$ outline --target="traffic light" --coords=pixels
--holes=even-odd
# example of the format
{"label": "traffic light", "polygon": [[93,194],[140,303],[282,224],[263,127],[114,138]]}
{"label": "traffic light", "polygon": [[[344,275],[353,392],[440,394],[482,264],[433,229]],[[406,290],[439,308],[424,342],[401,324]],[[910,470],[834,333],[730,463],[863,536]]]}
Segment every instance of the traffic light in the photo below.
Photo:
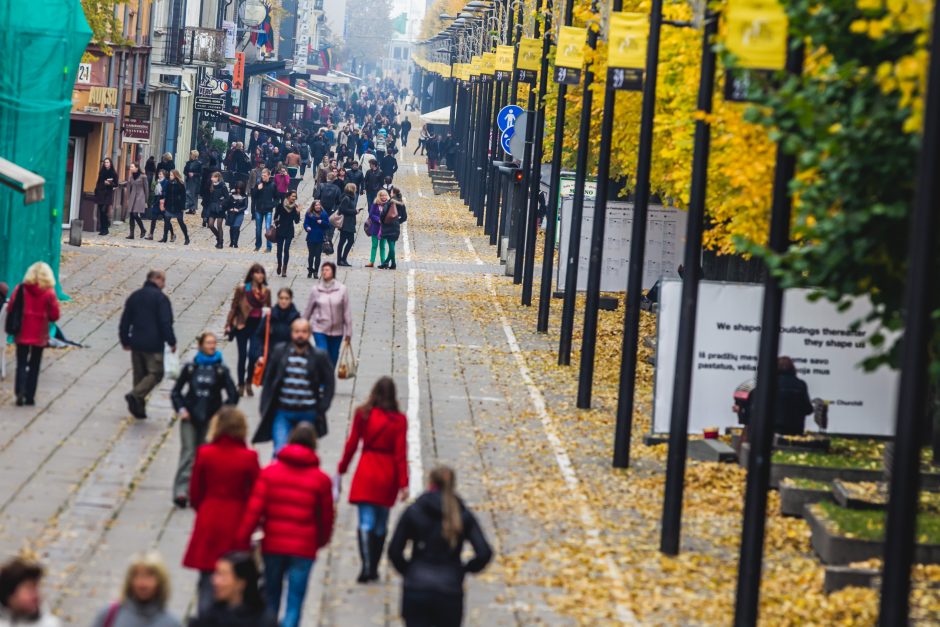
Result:
{"label": "traffic light", "polygon": [[522,183],[523,179],[523,173],[521,169],[518,169],[513,172],[513,182],[517,185]]}

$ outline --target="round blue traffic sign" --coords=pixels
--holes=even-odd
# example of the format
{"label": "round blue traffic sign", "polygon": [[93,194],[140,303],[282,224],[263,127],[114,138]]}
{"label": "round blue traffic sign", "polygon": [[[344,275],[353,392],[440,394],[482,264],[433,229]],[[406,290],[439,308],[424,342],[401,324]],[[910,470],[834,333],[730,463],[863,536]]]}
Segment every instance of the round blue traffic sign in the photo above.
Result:
{"label": "round blue traffic sign", "polygon": [[523,113],[523,109],[516,105],[507,105],[500,110],[497,117],[497,122],[498,126],[501,131],[506,131],[514,126],[519,115]]}
{"label": "round blue traffic sign", "polygon": [[501,136],[500,141],[501,146],[507,155],[511,155],[510,140],[514,134],[514,129],[511,127],[502,132]]}

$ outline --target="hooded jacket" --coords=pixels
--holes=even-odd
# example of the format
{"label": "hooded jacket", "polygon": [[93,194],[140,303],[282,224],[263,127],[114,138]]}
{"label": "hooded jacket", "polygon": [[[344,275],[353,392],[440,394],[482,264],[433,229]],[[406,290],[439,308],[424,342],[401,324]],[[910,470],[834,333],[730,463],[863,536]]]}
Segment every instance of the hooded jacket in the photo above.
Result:
{"label": "hooded jacket", "polygon": [[311,322],[312,332],[333,336],[352,337],[352,325],[347,286],[334,279],[328,282],[321,280],[314,286],[302,316]]}
{"label": "hooded jacket", "polygon": [[[388,556],[397,571],[403,575],[405,589],[457,596],[462,595],[464,574],[480,572],[492,558],[492,550],[472,513],[460,502],[463,525],[463,533],[456,547],[451,547],[442,534],[442,498],[439,492],[430,491],[423,494],[404,512],[397,525],[388,548]],[[474,549],[474,557],[466,563],[462,561],[461,552],[464,541],[469,541]],[[406,559],[404,553],[406,545],[410,540],[412,544],[411,558]]]}
{"label": "hooded jacket", "polygon": [[24,298],[22,323],[20,331],[15,338],[15,344],[37,346],[47,346],[49,339],[49,324],[58,320],[60,316],[60,309],[54,288],[43,288],[36,284],[22,284],[15,288],[7,306],[8,312],[13,310],[15,301],[20,298]]}
{"label": "hooded jacket", "polygon": [[248,542],[252,533],[260,524],[264,531],[262,553],[315,559],[319,549],[328,544],[332,533],[334,518],[334,510],[331,479],[319,469],[319,459],[314,451],[298,444],[288,444],[278,453],[276,461],[263,469],[255,485],[239,530],[239,538],[242,543]]}

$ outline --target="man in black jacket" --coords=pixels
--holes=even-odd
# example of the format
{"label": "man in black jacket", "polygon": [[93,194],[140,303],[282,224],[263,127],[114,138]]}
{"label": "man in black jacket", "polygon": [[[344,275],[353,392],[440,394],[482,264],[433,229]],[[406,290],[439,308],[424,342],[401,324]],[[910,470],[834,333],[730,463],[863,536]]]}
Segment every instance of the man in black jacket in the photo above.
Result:
{"label": "man in black jacket", "polygon": [[[255,227],[255,252],[260,250],[262,243],[262,230],[268,230],[272,223],[274,209],[277,203],[277,191],[269,169],[265,168],[261,174],[261,180],[257,182],[255,188],[250,191],[252,199],[252,209],[256,216]],[[267,240],[266,252],[272,252],[272,242]]]}
{"label": "man in black jacket", "polygon": [[390,150],[380,159],[380,168],[385,176],[393,180],[394,176],[398,169],[398,162],[394,155],[397,150]]}
{"label": "man in black jacket", "polygon": [[134,388],[125,396],[130,414],[139,419],[146,418],[146,398],[162,379],[164,375],[164,346],[168,345],[172,352],[176,352],[176,340],[173,329],[173,316],[171,303],[162,291],[165,285],[165,273],[159,270],[151,270],[143,287],[137,290],[127,299],[120,323],[120,341],[124,349],[131,352]]}
{"label": "man in black jacket", "polygon": [[310,343],[311,329],[309,321],[300,317],[291,324],[291,342],[279,345],[272,349],[264,375],[260,407],[262,420],[252,439],[253,443],[273,441],[275,455],[286,443],[291,431],[299,422],[310,422],[316,426],[318,438],[327,434],[326,413],[330,406],[335,390],[334,368],[326,352],[316,348]]}
{"label": "man in black jacket", "polygon": [[380,169],[377,160],[373,159],[369,161],[369,168],[365,173],[363,182],[363,186],[367,201],[367,208],[373,204],[376,194],[382,187],[384,183],[384,175]]}

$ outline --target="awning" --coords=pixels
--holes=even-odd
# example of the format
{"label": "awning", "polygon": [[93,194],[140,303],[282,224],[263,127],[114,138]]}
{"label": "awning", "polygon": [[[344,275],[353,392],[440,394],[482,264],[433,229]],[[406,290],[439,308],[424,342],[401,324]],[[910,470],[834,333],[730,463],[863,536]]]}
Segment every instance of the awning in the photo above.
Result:
{"label": "awning", "polygon": [[339,70],[333,70],[333,73],[340,76],[349,78],[353,80],[360,81],[362,81],[362,78]]}
{"label": "awning", "polygon": [[307,80],[311,82],[317,82],[327,84],[350,84],[350,79],[345,76],[340,76],[331,73],[326,75],[310,74]]}
{"label": "awning", "polygon": [[320,103],[326,100],[325,98],[305,89],[285,83],[266,75],[262,75],[262,81],[283,90],[284,90],[298,97],[318,103]]}
{"label": "awning", "polygon": [[283,135],[284,131],[228,112],[223,111],[216,113],[219,119],[253,130],[257,130],[278,135]]}
{"label": "awning", "polygon": [[29,204],[44,200],[44,178],[6,159],[0,158],[0,183],[9,187],[16,191],[24,194],[24,204]]}
{"label": "awning", "polygon": [[419,119],[429,124],[450,125],[450,115],[451,107],[449,106],[421,115]]}

